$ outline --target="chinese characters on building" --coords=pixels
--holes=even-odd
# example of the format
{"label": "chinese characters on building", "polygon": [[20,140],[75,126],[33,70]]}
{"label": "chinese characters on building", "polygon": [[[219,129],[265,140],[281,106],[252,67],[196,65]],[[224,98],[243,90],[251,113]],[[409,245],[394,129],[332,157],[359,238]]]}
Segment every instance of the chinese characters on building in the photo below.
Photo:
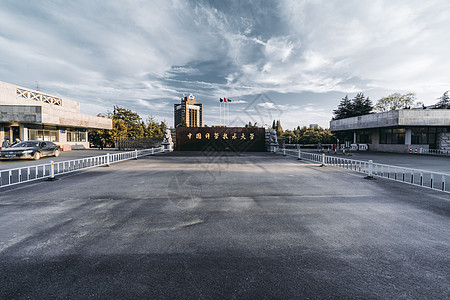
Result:
{"label": "chinese characters on building", "polygon": [[[240,136],[239,134],[235,132],[235,133],[231,134],[231,139],[234,140],[252,140],[256,137],[254,133],[247,133],[249,134],[244,133],[240,133]],[[198,140],[203,140],[201,139],[210,140],[211,138],[211,134],[209,133],[205,133],[202,137],[202,133],[196,133],[195,136],[191,133],[187,133],[187,138],[190,140],[194,138]],[[229,140],[230,138],[228,133],[224,133],[220,134],[221,133],[214,132],[212,137],[216,140],[221,139],[225,140]]]}

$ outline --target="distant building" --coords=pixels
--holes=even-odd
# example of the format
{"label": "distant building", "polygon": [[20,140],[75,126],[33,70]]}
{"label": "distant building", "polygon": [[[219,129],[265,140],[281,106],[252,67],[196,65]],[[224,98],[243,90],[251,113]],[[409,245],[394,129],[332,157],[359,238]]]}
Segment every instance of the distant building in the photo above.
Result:
{"label": "distant building", "polygon": [[181,99],[181,104],[174,104],[174,128],[182,126],[189,127],[203,127],[203,105],[196,102],[195,98],[192,94],[188,96],[183,96]]}
{"label": "distant building", "polygon": [[80,113],[80,103],[72,100],[51,95],[34,90],[25,88],[11,84],[0,82],[0,142],[6,139],[12,142],[17,139],[24,141],[29,140],[36,140],[51,141],[62,146],[74,147],[89,148],[88,133],[88,129],[112,129],[112,120],[104,118]]}
{"label": "distant building", "polygon": [[330,121],[330,130],[335,133],[341,133],[348,136],[346,139],[356,144],[362,143],[370,145],[368,150],[388,152],[396,152],[405,153],[411,148],[433,149],[450,150],[450,109],[431,109],[427,110],[419,109],[404,109],[378,113]]}

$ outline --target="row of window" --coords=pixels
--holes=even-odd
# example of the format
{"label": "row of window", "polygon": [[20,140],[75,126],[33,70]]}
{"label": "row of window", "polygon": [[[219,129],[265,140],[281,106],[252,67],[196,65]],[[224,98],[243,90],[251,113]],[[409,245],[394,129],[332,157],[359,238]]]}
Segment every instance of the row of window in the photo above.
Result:
{"label": "row of window", "polygon": [[[33,129],[29,129],[28,132],[28,139],[31,140],[49,141],[54,142],[59,142],[59,137],[58,130],[45,130]],[[86,142],[86,132],[84,131],[66,131],[67,142]]]}
{"label": "row of window", "polygon": [[405,129],[399,128],[397,129],[381,129],[380,132],[380,136],[379,143],[382,144],[405,144]]}
{"label": "row of window", "polygon": [[[435,145],[437,141],[437,137],[439,133],[444,132],[450,132],[450,128],[444,127],[419,127],[415,128],[411,128],[411,144],[422,144]],[[381,144],[405,144],[405,128],[387,128],[385,129],[380,129],[379,142]],[[368,130],[361,130],[357,132],[357,143],[372,143],[372,136]]]}

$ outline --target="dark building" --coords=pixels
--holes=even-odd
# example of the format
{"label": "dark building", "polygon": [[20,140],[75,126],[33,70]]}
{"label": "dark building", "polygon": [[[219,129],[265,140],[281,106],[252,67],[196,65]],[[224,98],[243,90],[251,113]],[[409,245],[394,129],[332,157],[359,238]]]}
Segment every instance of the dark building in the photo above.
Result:
{"label": "dark building", "polygon": [[203,127],[203,104],[197,104],[195,98],[192,94],[188,96],[183,96],[181,99],[181,104],[174,104],[174,128],[181,126],[186,127]]}

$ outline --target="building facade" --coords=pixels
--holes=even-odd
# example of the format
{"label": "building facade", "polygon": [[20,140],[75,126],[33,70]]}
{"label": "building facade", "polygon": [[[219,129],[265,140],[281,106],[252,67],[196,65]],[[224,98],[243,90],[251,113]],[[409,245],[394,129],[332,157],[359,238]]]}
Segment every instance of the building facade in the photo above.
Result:
{"label": "building facade", "polygon": [[112,120],[80,113],[80,103],[75,101],[47,94],[42,92],[21,87],[11,84],[0,82],[0,141],[7,139],[12,142],[18,138],[23,141],[30,140],[40,140],[51,141],[66,148],[89,148],[88,135],[88,129],[112,129]]}
{"label": "building facade", "polygon": [[174,128],[181,126],[186,127],[203,127],[203,104],[196,103],[196,99],[192,94],[188,96],[182,96],[180,104],[174,104]]}
{"label": "building facade", "polygon": [[426,110],[418,109],[409,110],[405,109],[381,113],[369,114],[361,116],[330,121],[330,130],[335,133],[340,133],[350,137],[351,141],[356,144],[369,144],[369,150],[377,151],[405,153],[414,148],[450,150],[450,110],[440,109],[430,109]]}

